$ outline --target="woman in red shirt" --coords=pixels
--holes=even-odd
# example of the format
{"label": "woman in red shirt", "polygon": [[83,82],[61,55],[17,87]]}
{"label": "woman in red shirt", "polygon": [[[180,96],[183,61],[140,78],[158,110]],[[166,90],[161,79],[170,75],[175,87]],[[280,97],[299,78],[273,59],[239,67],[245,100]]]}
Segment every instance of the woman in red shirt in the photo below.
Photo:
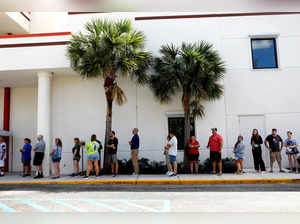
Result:
{"label": "woman in red shirt", "polygon": [[199,162],[199,149],[200,145],[198,141],[196,140],[195,136],[191,136],[191,140],[188,143],[189,148],[188,155],[190,166],[190,170],[192,175],[194,170],[193,168],[195,167],[195,173],[198,174]]}

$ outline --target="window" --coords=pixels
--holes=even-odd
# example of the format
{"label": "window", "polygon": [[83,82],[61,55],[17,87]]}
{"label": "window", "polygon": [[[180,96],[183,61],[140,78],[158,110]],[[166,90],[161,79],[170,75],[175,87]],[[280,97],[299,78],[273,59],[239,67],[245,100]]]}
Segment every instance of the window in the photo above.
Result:
{"label": "window", "polygon": [[254,69],[263,69],[278,68],[277,58],[276,45],[276,39],[274,38],[266,38],[264,39],[251,39],[252,58],[253,68]]}
{"label": "window", "polygon": [[[169,117],[168,120],[168,126],[169,132],[173,132],[177,138],[178,142],[178,150],[183,150],[184,148],[184,118],[182,117]],[[191,119],[191,135],[195,135],[195,124],[194,119]]]}

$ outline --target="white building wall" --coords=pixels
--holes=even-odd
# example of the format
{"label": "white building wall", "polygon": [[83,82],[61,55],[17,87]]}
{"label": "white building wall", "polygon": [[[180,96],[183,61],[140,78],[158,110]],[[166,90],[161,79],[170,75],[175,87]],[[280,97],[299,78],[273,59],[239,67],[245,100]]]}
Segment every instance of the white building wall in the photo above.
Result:
{"label": "white building wall", "polygon": [[13,152],[11,155],[9,165],[11,171],[22,171],[23,167],[21,161],[21,154],[18,150],[23,147],[24,143],[24,138],[31,138],[33,146],[36,142],[36,135],[37,137],[36,129],[37,125],[36,120],[37,115],[36,111],[37,105],[37,88],[11,88],[11,120],[10,124],[13,135]]}
{"label": "white building wall", "polygon": [[[243,115],[253,116],[262,114],[265,118],[265,128],[264,133],[269,133],[272,127],[276,127],[283,138],[287,129],[294,131],[296,139],[300,140],[300,134],[298,124],[300,120],[300,106],[298,88],[300,81],[300,68],[297,55],[300,49],[300,31],[297,27],[300,20],[300,15],[282,15],[278,16],[185,19],[165,20],[134,21],[134,27],[145,32],[147,39],[146,48],[157,56],[160,44],[171,43],[179,44],[183,41],[192,42],[200,40],[206,40],[213,44],[221,54],[226,63],[228,70],[224,78],[225,92],[224,97],[215,102],[205,103],[206,113],[205,119],[196,119],[196,133],[201,145],[201,162],[208,157],[208,152],[205,148],[210,132],[210,127],[217,127],[225,139],[225,149],[222,157],[232,156],[231,149],[240,131],[239,117]],[[70,173],[72,169],[71,149],[73,145],[73,137],[79,137],[87,141],[92,133],[96,133],[103,142],[105,127],[105,103],[102,80],[83,80],[78,76],[62,76],[57,72],[52,81],[52,137],[62,137],[64,147],[62,170],[66,173]],[[148,88],[138,87],[129,80],[121,79],[120,84],[127,96],[128,102],[120,107],[114,104],[113,113],[113,128],[116,132],[120,142],[119,151],[119,157],[128,159],[130,154],[128,141],[131,137],[131,129],[137,127],[141,130],[140,134],[142,147],[140,157],[145,157],[151,160],[163,160],[161,149],[164,145],[167,132],[167,112],[177,112],[182,110],[179,96],[176,100],[167,105],[162,105],[157,102]],[[28,122],[29,133],[35,133],[35,102],[36,97],[30,89],[17,88],[12,91],[12,102],[13,106],[12,115],[12,130],[16,132],[15,148],[19,147],[23,138],[27,136],[26,125],[20,125],[24,122]],[[271,69],[260,71],[252,69],[250,42],[250,35],[277,35],[279,69]],[[68,16],[69,30],[75,32],[82,28],[83,24],[91,18],[97,16],[103,16],[103,14]],[[26,107],[25,111],[30,114],[30,120],[21,113],[23,99],[28,100],[30,107]],[[43,52],[37,50],[30,58],[37,66]],[[58,64],[57,68],[69,67],[68,62],[63,59]],[[54,60],[49,60],[49,68],[55,68]],[[62,47],[56,52],[61,58]],[[253,167],[251,159],[247,166]],[[43,58],[43,69],[47,67]],[[179,159],[182,160],[182,153],[179,153]],[[18,51],[21,49],[12,49],[10,51]],[[55,51],[51,52],[51,56],[55,55]],[[287,166],[286,158],[283,166]],[[34,70],[39,68],[35,65]]]}

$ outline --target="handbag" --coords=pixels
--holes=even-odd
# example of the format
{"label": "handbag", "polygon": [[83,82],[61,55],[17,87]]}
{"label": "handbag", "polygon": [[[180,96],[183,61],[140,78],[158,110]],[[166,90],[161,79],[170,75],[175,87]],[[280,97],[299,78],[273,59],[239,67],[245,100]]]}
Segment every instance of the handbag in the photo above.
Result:
{"label": "handbag", "polygon": [[293,148],[292,151],[296,154],[300,153],[299,152],[297,148]]}

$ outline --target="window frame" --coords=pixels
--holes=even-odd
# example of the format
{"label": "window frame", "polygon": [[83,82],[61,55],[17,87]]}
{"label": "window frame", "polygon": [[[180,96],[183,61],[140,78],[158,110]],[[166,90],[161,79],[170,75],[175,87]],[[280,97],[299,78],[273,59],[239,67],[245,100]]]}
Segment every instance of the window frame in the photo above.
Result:
{"label": "window frame", "polygon": [[[271,37],[267,37],[251,36],[250,39],[251,55],[252,65],[252,69],[255,70],[262,70],[275,69],[279,69],[279,65],[278,52],[277,42],[278,38],[275,36]],[[254,62],[253,48],[252,41],[255,40],[272,40],[273,42],[274,48],[273,46],[275,61],[275,67],[255,67]]]}
{"label": "window frame", "polygon": [[[174,114],[167,116],[167,129],[168,133],[170,132],[169,119],[183,119],[183,125],[184,123],[184,116],[180,116],[179,114]],[[191,121],[193,121],[193,130],[190,131],[194,131],[194,135],[196,136],[196,122],[195,118],[192,118],[191,116]],[[178,146],[178,151],[184,151],[185,143],[183,142],[183,148],[179,147],[179,143]],[[178,140],[181,139],[177,136],[176,136]],[[183,133],[183,139],[184,141],[184,132]],[[184,130],[184,126],[183,129]]]}

